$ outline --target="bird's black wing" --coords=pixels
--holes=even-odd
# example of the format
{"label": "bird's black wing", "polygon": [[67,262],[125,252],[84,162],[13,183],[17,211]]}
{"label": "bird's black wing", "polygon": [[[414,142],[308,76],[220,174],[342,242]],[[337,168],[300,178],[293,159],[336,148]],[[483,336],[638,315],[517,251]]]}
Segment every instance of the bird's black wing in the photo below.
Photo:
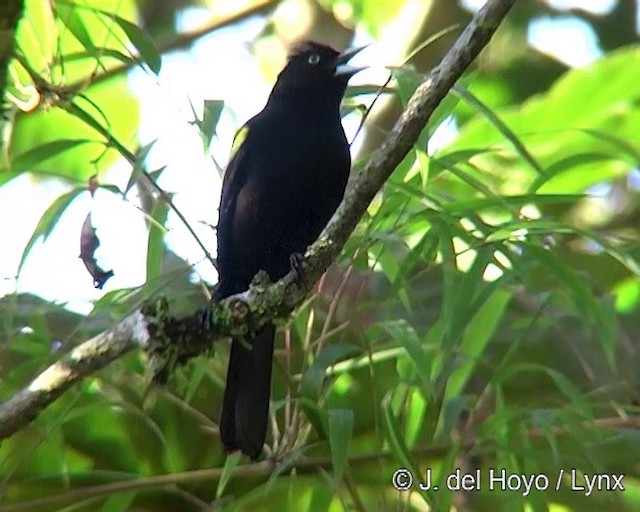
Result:
{"label": "bird's black wing", "polygon": [[[256,116],[242,127],[235,136],[232,157],[224,175],[217,233],[218,247],[219,284],[215,292],[217,300],[245,290],[256,270],[246,263],[247,253],[251,254],[252,244],[259,243],[253,231],[257,224],[257,209],[255,176],[264,171],[261,155],[260,135]],[[227,451],[239,449],[253,459],[260,455],[266,434],[269,406],[273,349],[275,330],[274,324],[268,324],[253,336],[246,336],[244,340],[233,340],[232,344],[220,423],[221,440]]]}
{"label": "bird's black wing", "polygon": [[249,146],[246,139],[253,138],[251,131],[255,123],[256,116],[243,125],[235,135],[232,150],[232,157],[225,171],[222,188],[217,229],[217,245],[218,249],[217,258],[219,270],[219,282],[214,294],[218,300],[243,290],[237,290],[238,285],[233,278],[233,267],[238,262],[234,260],[234,253],[238,250],[234,246],[232,236],[235,224],[240,220],[237,216],[243,213],[236,211],[237,200],[247,182],[252,166],[249,161],[251,156],[248,150]]}

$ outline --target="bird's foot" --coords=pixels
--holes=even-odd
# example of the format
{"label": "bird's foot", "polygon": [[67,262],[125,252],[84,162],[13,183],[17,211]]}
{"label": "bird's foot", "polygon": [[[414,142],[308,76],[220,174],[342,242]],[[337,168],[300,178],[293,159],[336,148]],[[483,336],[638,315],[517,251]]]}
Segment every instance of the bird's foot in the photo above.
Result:
{"label": "bird's foot", "polygon": [[207,305],[202,309],[201,319],[202,325],[205,330],[210,330],[212,321],[211,310],[213,305],[219,298],[218,292],[220,288],[220,283],[218,283],[211,289],[205,289],[206,294],[207,292],[208,300]]}
{"label": "bird's foot", "polygon": [[210,330],[211,328],[213,318],[212,317],[212,307],[216,301],[215,297],[211,297],[207,303],[207,304],[201,311],[201,325],[204,330]]}
{"label": "bird's foot", "polygon": [[303,271],[304,253],[296,252],[290,255],[290,266],[295,275],[295,282],[298,287],[301,288],[303,283]]}

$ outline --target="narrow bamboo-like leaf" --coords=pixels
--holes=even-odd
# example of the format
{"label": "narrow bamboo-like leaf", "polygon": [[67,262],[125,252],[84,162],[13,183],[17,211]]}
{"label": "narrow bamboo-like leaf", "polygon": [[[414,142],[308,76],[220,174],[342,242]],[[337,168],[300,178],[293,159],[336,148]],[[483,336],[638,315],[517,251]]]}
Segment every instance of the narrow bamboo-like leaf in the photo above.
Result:
{"label": "narrow bamboo-like leaf", "polygon": [[[135,60],[131,57],[118,50],[109,48],[100,48],[100,58],[110,57],[122,63],[127,64]],[[65,55],[65,62],[68,63],[77,61],[81,61],[85,59],[95,57],[95,55],[88,51],[82,51],[80,52],[73,52]]]}
{"label": "narrow bamboo-like leaf", "polygon": [[577,387],[565,375],[554,369],[537,363],[519,362],[521,363],[515,363],[507,370],[506,375],[513,375],[525,372],[540,372],[549,376],[552,380],[559,391],[571,401],[574,411],[580,414],[586,419],[593,419],[593,410],[588,404],[585,398]]}
{"label": "narrow bamboo-like leaf", "polygon": [[481,306],[482,302],[479,298],[480,294],[490,285],[483,280],[483,276],[487,266],[493,259],[493,255],[494,251],[492,247],[487,246],[479,250],[474,258],[473,263],[467,271],[456,278],[457,282],[455,295],[452,301],[452,310],[450,320],[447,326],[447,335],[445,338],[446,345],[445,350],[453,349],[453,343],[457,344],[464,329],[468,324],[477,309]]}
{"label": "narrow bamboo-like leaf", "polygon": [[205,143],[205,149],[208,149],[212,139],[216,132],[216,128],[223,110],[225,103],[223,100],[205,100],[204,105],[203,119],[199,127],[201,135]]}
{"label": "narrow bamboo-like leaf", "polygon": [[341,480],[347,461],[349,443],[351,439],[353,431],[353,411],[348,409],[331,409],[328,413],[328,426],[330,447],[334,481],[337,486]]}
{"label": "narrow bamboo-like leaf", "polygon": [[574,203],[588,196],[584,194],[524,194],[524,195],[488,197],[484,198],[461,201],[454,201],[443,205],[443,210],[450,214],[455,215],[463,214],[467,212],[475,211],[492,208],[502,208],[506,204],[512,209],[520,208],[525,205],[531,204],[538,205]]}
{"label": "narrow bamboo-like leaf", "polygon": [[559,257],[548,251],[533,244],[525,243],[526,251],[540,262],[549,272],[557,277],[560,282],[565,284],[572,293],[577,307],[585,323],[591,323],[597,315],[598,306],[587,284],[583,278],[578,275],[576,271],[564,263]]}
{"label": "narrow bamboo-like leaf", "polygon": [[[398,274],[399,266],[396,255],[392,253],[392,251],[386,248],[391,246],[391,242],[386,246],[383,244],[376,258],[376,263],[382,271],[387,279],[392,283],[395,282]],[[401,240],[397,239],[393,242],[398,242]],[[387,243],[392,241],[387,239]]]}
{"label": "narrow bamboo-like leaf", "polygon": [[18,173],[26,171],[30,171],[46,160],[54,157],[66,151],[88,143],[96,143],[96,141],[88,139],[63,139],[59,140],[54,140],[35,147],[11,158],[10,169],[11,173]]}
{"label": "narrow bamboo-like leaf", "polygon": [[324,346],[314,360],[312,364],[303,375],[300,388],[302,396],[315,401],[319,398],[322,385],[326,372],[327,368],[346,358],[347,355],[360,352],[359,348],[353,345],[337,343]]}
{"label": "narrow bamboo-like leaf", "polygon": [[94,14],[99,14],[114,22],[121,28],[140,55],[142,59],[155,74],[158,74],[161,68],[162,61],[161,56],[152,40],[146,32],[134,23],[112,12],[91,6],[79,4],[73,8],[78,9],[84,9],[88,10]]}
{"label": "narrow bamboo-like leaf", "polygon": [[188,382],[184,394],[184,402],[190,403],[195,395],[196,391],[198,390],[203,379],[207,373],[207,362],[202,358],[195,360],[195,363],[190,370]]}
{"label": "narrow bamboo-like leaf", "polygon": [[640,151],[637,150],[631,142],[604,131],[596,129],[581,129],[579,130],[599,140],[602,140],[610,144],[623,153],[630,157],[630,160],[636,165],[640,165]]}
{"label": "narrow bamboo-like leaf", "polygon": [[316,400],[309,399],[301,396],[298,400],[310,423],[313,427],[319,438],[324,439],[328,437],[328,423],[326,410],[320,407]]}
{"label": "narrow bamboo-like leaf", "polygon": [[542,167],[526,148],[520,139],[495,113],[468,90],[458,85],[454,85],[453,92],[484,116],[490,123],[494,125],[499,132],[511,143],[516,151],[538,174],[543,175],[545,170]]}
{"label": "narrow bamboo-like leaf", "polygon": [[[382,407],[385,429],[385,433],[390,446],[391,450],[397,459],[405,468],[413,468],[413,463],[409,454],[409,451],[404,443],[398,428],[398,422],[394,415],[393,409],[391,403],[391,392],[388,392],[382,402]],[[419,474],[415,470],[413,474]]]}
{"label": "narrow bamboo-like leaf", "polygon": [[411,448],[415,447],[420,441],[419,436],[421,428],[424,422],[424,418],[427,407],[427,403],[424,397],[424,393],[418,387],[413,387],[409,389],[408,398],[408,405],[406,411],[406,419],[405,434],[406,444]]}
{"label": "narrow bamboo-like leaf", "polygon": [[72,4],[70,5],[59,2],[54,5],[59,18],[62,22],[85,49],[87,49],[92,56],[96,56],[98,51],[84,22],[78,8]]}
{"label": "narrow bamboo-like leaf", "polygon": [[559,160],[547,167],[544,175],[538,177],[529,187],[528,191],[532,193],[536,192],[541,186],[558,175],[566,171],[582,165],[599,161],[609,160],[613,160],[612,156],[604,153],[586,152],[588,153],[573,154]]}
{"label": "narrow bamboo-like leaf", "polygon": [[429,229],[425,229],[419,239],[400,263],[399,272],[399,279],[394,283],[395,287],[406,287],[406,280],[411,272],[420,262],[424,262],[426,258],[430,255],[435,244],[435,238],[433,232]]}
{"label": "narrow bamboo-like leaf", "polygon": [[156,75],[160,72],[162,63],[161,57],[153,42],[146,32],[136,25],[125,19],[111,14],[112,19],[122,28],[133,45],[135,46],[143,60]]}
{"label": "narrow bamboo-like leaf", "polygon": [[18,269],[18,275],[24,264],[29,253],[37,241],[42,237],[46,240],[53,230],[66,209],[78,195],[86,191],[86,188],[75,188],[57,198],[42,215],[37,225],[25,247],[22,254]]}
{"label": "narrow bamboo-like leaf", "polygon": [[601,236],[596,233],[577,228],[576,231],[579,235],[586,239],[591,239],[597,243],[613,258],[628,269],[631,273],[640,278],[640,263],[635,255],[635,248],[633,245],[629,247],[619,247],[612,243],[610,239],[605,236]]}
{"label": "narrow bamboo-like leaf", "polygon": [[123,492],[111,493],[106,500],[104,504],[100,509],[100,512],[125,512],[131,509],[132,504],[137,495],[137,491],[127,491]]}
{"label": "narrow bamboo-like leaf", "polygon": [[234,471],[239,464],[242,456],[238,453],[234,453],[226,457],[220,478],[218,484],[216,491],[216,497],[219,498],[223,493]]}
{"label": "narrow bamboo-like leaf", "polygon": [[326,486],[314,486],[310,500],[308,510],[311,511],[324,512],[328,512],[330,508],[332,502],[335,495],[331,488]]}
{"label": "narrow bamboo-like leaf", "polygon": [[438,215],[432,215],[430,218],[434,230],[437,234],[442,262],[444,284],[443,297],[441,309],[441,318],[446,333],[454,320],[454,307],[456,299],[457,273],[456,275],[457,268],[454,245],[453,247],[453,235],[448,225]]}
{"label": "narrow bamboo-like leaf", "polygon": [[412,65],[405,65],[391,70],[392,74],[396,81],[397,85],[398,96],[402,103],[404,108],[413,94],[422,81],[422,77],[415,69]]}
{"label": "narrow bamboo-like leaf", "polygon": [[451,165],[469,162],[472,158],[489,153],[493,153],[497,150],[490,148],[472,148],[470,149],[466,149],[451,151],[447,153],[437,155],[438,161]]}
{"label": "narrow bamboo-like leaf", "polygon": [[162,272],[163,259],[165,251],[164,239],[167,231],[165,225],[170,207],[166,201],[158,200],[155,205],[152,213],[152,217],[155,222],[149,223],[149,230],[147,251],[146,272],[146,277],[147,281],[151,280],[159,276]]}
{"label": "narrow bamboo-like leaf", "polygon": [[479,360],[501,321],[511,298],[511,294],[503,288],[497,288],[487,300],[482,302],[480,308],[467,325],[460,348],[466,359],[451,375],[448,380],[445,398],[459,396],[462,392],[464,387],[471,378],[475,369],[479,365]]}
{"label": "narrow bamboo-like leaf", "polygon": [[406,353],[409,358],[424,389],[428,393],[431,388],[430,376],[431,364],[423,347],[422,342],[413,328],[406,320],[397,320],[397,321],[384,322],[383,326],[390,336],[404,347]]}
{"label": "narrow bamboo-like leaf", "polygon": [[124,195],[126,195],[136,183],[137,183],[145,169],[145,161],[149,153],[157,141],[155,138],[154,140],[140,148],[136,155],[135,161],[133,165],[133,168],[124,191]]}
{"label": "narrow bamboo-like leaf", "polygon": [[[498,197],[496,193],[491,190],[487,185],[464,170],[461,167],[449,164],[432,157],[431,163],[435,168],[440,167],[447,170],[462,181],[466,183],[488,197]],[[506,207],[508,203],[504,203]]]}
{"label": "narrow bamboo-like leaf", "polygon": [[[421,472],[411,459],[409,451],[404,441],[398,428],[398,422],[394,415],[393,409],[391,403],[391,392],[388,392],[382,400],[382,408],[384,429],[384,433],[390,447],[391,451],[399,463],[400,466],[410,472],[413,478],[413,486],[417,486]],[[426,495],[422,492],[417,493],[426,501]]]}

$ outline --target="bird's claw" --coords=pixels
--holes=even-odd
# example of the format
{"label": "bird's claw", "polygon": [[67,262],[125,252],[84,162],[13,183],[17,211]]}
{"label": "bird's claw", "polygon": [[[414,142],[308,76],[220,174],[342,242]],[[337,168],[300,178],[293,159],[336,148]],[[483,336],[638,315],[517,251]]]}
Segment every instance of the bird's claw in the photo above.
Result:
{"label": "bird's claw", "polygon": [[295,282],[298,287],[301,287],[303,282],[303,268],[304,256],[301,252],[297,252],[290,255],[290,266],[295,275]]}
{"label": "bird's claw", "polygon": [[201,324],[205,330],[209,330],[211,328],[212,318],[211,311],[211,307],[212,305],[210,300],[206,307],[202,310],[201,315]]}

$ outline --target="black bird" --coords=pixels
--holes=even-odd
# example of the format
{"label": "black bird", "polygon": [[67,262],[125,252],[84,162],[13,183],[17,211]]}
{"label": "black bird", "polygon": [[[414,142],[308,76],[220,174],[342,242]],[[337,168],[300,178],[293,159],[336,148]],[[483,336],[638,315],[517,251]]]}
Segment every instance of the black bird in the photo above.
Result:
{"label": "black bird", "polygon": [[[232,158],[224,176],[217,229],[219,280],[214,296],[218,300],[247,289],[258,270],[265,270],[273,281],[283,278],[291,268],[291,258],[304,252],[325,226],[342,199],[350,170],[349,146],[341,124],[340,106],[349,78],[359,70],[346,63],[360,48],[340,54],[330,47],[312,42],[303,42],[289,57],[288,62],[279,75],[264,109],[246,123],[236,136]],[[261,454],[266,434],[269,405],[275,326],[268,324],[248,340],[233,340],[220,422],[221,439],[226,451],[240,450],[254,460]]]}

